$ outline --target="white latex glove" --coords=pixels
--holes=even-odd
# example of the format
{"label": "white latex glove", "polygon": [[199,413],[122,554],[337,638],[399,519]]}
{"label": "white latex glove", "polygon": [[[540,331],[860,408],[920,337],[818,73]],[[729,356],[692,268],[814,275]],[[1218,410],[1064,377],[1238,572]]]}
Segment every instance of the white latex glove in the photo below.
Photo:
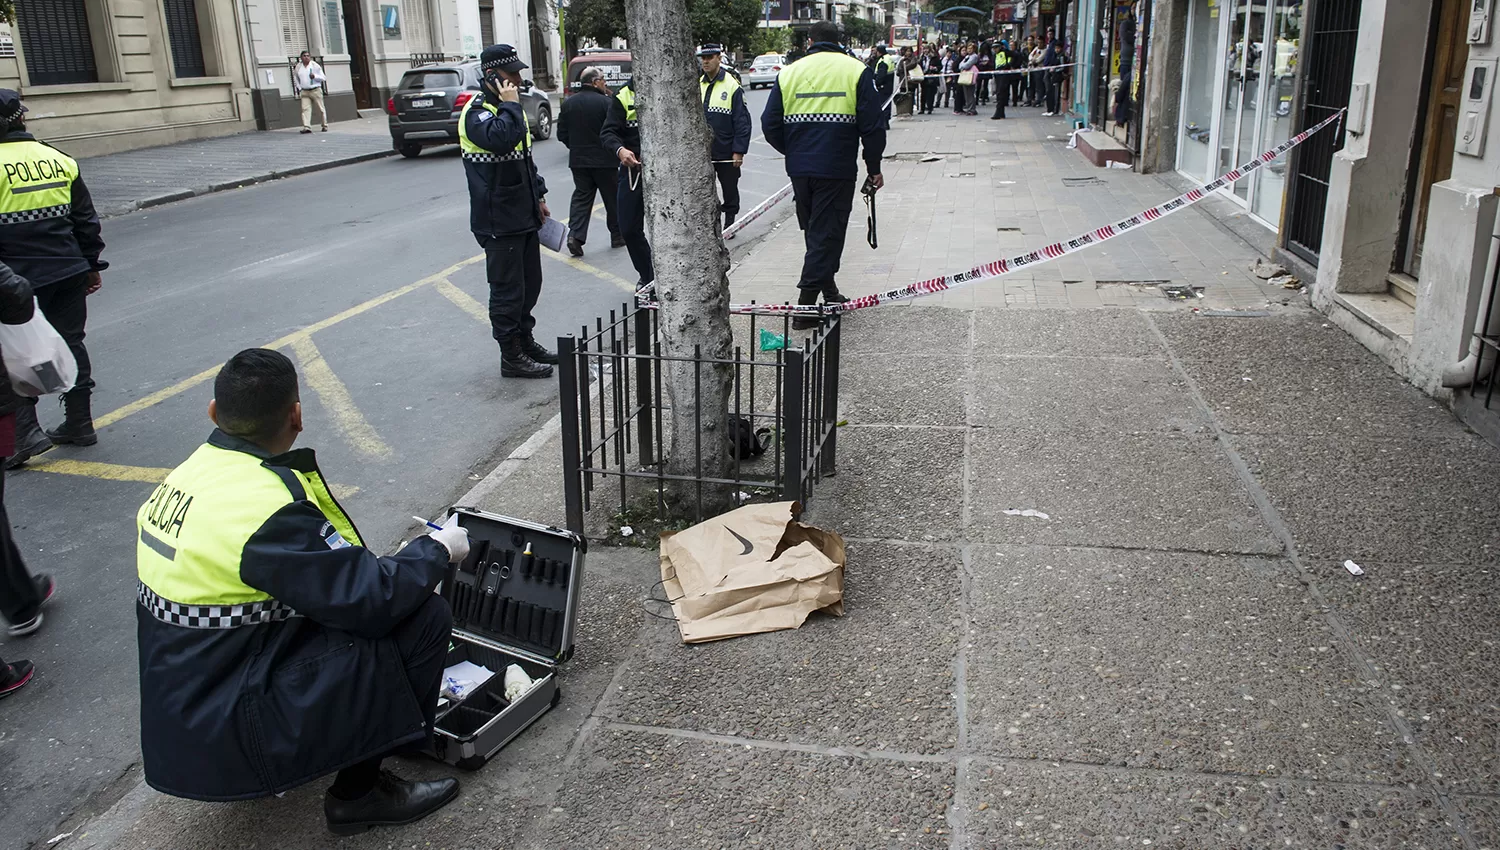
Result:
{"label": "white latex glove", "polygon": [[441,544],[449,551],[449,563],[457,563],[463,561],[468,555],[470,551],[470,543],[467,531],[458,525],[458,517],[455,513],[445,521],[442,529],[430,532],[429,536]]}

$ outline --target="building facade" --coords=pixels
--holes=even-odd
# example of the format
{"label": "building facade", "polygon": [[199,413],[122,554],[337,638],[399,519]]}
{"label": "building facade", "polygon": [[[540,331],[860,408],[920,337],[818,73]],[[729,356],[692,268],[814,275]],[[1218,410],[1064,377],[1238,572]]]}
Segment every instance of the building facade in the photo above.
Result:
{"label": "building facade", "polygon": [[[1157,0],[1146,99],[1146,126],[1139,166],[1149,171],[1173,171],[1203,182],[1345,109],[1341,123],[1315,136],[1286,156],[1222,191],[1253,221],[1274,233],[1276,257],[1311,285],[1313,303],[1418,387],[1453,406],[1470,424],[1500,436],[1495,413],[1500,399],[1487,391],[1495,357],[1484,338],[1500,331],[1493,305],[1500,177],[1500,117],[1490,104],[1500,56],[1491,19],[1500,12],[1495,0]],[[1485,389],[1476,397],[1467,388],[1476,381]]]}
{"label": "building facade", "polygon": [[15,25],[7,27],[10,47],[0,52],[0,86],[20,90],[28,108],[27,125],[38,135],[77,157],[243,131],[255,127],[240,34],[243,22],[237,0],[23,0],[18,6]]}

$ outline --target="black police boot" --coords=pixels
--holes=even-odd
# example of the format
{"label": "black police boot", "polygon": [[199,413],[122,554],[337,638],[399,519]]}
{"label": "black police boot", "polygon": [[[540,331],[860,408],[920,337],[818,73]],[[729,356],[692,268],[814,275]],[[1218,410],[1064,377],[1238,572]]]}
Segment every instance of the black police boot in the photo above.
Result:
{"label": "black police boot", "polygon": [[538,363],[545,364],[557,364],[559,359],[557,354],[549,350],[535,340],[534,336],[527,334],[523,340],[523,349],[530,358]]}
{"label": "black police boot", "polygon": [[835,283],[831,281],[823,286],[821,293],[825,304],[840,304],[848,302],[850,299],[839,291]]}
{"label": "black police boot", "polygon": [[39,425],[33,404],[24,404],[16,411],[15,432],[16,453],[9,458],[5,465],[6,470],[12,470],[21,467],[34,457],[52,449],[54,444]]}
{"label": "black police boot", "polygon": [[458,783],[456,779],[448,778],[430,781],[406,781],[382,769],[375,789],[355,800],[343,800],[325,793],[325,816],[328,829],[336,835],[352,835],[361,833],[373,827],[409,824],[421,819],[451,802],[458,795]]}
{"label": "black police boot", "polygon": [[552,366],[539,363],[530,357],[525,349],[523,339],[518,337],[501,342],[501,377],[546,378],[553,374]]}
{"label": "black police boot", "polygon": [[[791,326],[793,330],[808,330],[817,328],[822,320],[818,316],[799,316],[793,318]],[[819,290],[809,289],[799,289],[798,306],[815,305],[819,294]]]}
{"label": "black police boot", "polygon": [[98,438],[92,421],[89,391],[85,390],[63,394],[62,401],[65,411],[64,423],[54,429],[45,432],[54,444],[65,445],[90,446],[97,444]]}
{"label": "black police boot", "polygon": [[737,213],[733,212],[724,212],[724,229],[728,229],[735,221],[737,217]]}

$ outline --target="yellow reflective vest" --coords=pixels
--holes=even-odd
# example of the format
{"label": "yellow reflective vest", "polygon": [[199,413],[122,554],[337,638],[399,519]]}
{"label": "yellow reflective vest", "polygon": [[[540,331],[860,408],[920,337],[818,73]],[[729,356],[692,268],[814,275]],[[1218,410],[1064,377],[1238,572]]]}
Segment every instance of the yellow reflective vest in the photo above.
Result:
{"label": "yellow reflective vest", "polygon": [[22,132],[12,132],[0,137],[0,260],[38,287],[108,267],[99,259],[105,245],[100,237],[99,221],[74,159]]}

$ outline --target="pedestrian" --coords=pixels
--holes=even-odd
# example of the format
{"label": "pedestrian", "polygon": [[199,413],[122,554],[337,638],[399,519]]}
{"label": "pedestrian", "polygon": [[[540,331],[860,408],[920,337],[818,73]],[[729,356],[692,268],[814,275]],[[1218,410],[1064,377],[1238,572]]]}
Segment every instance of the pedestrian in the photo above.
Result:
{"label": "pedestrian", "polygon": [[309,51],[303,50],[300,55],[294,74],[294,86],[301,102],[302,134],[312,134],[311,121],[313,106],[316,105],[321,121],[321,132],[328,132],[328,122],[323,87],[326,82],[326,75],[320,65],[313,61]]}
{"label": "pedestrian", "polygon": [[1003,78],[1009,82],[1010,88],[1008,105],[1021,106],[1024,94],[1025,68],[1028,53],[1018,38],[1011,46],[1007,61],[1007,67],[1011,72]]}
{"label": "pedestrian", "polygon": [[698,52],[702,73],[700,80],[700,100],[704,107],[706,120],[712,136],[710,154],[722,195],[720,210],[724,229],[735,221],[740,208],[739,180],[744,159],[751,139],[752,121],[745,99],[744,90],[737,77],[722,65],[723,45],[710,43],[701,46]]}
{"label": "pedestrian", "polygon": [[951,46],[945,46],[942,57],[942,65],[943,83],[941,108],[947,108],[951,105],[956,106],[956,101],[958,94],[956,81],[959,60],[956,49]]}
{"label": "pedestrian", "polygon": [[977,80],[977,67],[979,63],[979,58],[976,45],[972,42],[964,46],[964,57],[959,66],[959,75],[958,98],[955,107],[955,114],[968,115],[978,115],[975,100],[975,88]]}
{"label": "pedestrian", "polygon": [[603,71],[595,67],[587,67],[579,74],[580,90],[564,100],[557,121],[557,138],[569,150],[569,165],[575,186],[570,205],[568,249],[575,258],[583,256],[596,195],[600,197],[605,208],[607,229],[611,235],[611,248],[624,246],[617,217],[616,158],[600,141],[600,134],[612,98]]}
{"label": "pedestrian", "polygon": [[1028,58],[1028,65],[1031,70],[1028,76],[1027,106],[1034,107],[1043,105],[1045,101],[1045,73],[1041,67],[1045,51],[1039,40],[1031,36]]}
{"label": "pedestrian", "polygon": [[[21,554],[13,539],[11,527],[4,506],[4,476],[0,471],[0,551],[0,611],[9,624],[7,633],[14,638],[36,633],[42,623],[42,608],[53,596],[56,584],[49,575],[32,576],[27,569]],[[30,321],[34,314],[34,296],[30,283],[4,264],[0,264],[0,324],[17,325]],[[16,413],[23,404],[22,398],[15,393],[8,379],[0,379],[0,458],[14,454]],[[8,663],[0,658],[0,699],[28,684],[33,675],[32,661],[19,659]]]}
{"label": "pedestrian", "polygon": [[942,60],[935,46],[930,45],[922,58],[922,71],[923,69],[921,112],[929,115],[933,114],[940,87],[944,81],[941,76],[942,72]]}
{"label": "pedestrian", "polygon": [[1044,50],[1041,64],[1045,77],[1046,109],[1044,116],[1054,116],[1060,114],[1059,91],[1062,80],[1063,72],[1055,66],[1063,64],[1061,42],[1056,39],[1052,39]]}
{"label": "pedestrian", "polygon": [[100,290],[101,272],[109,266],[99,258],[104,248],[100,223],[76,161],[28,134],[24,120],[26,109],[17,91],[0,88],[0,120],[5,130],[0,139],[0,164],[5,176],[0,193],[0,261],[29,281],[42,314],[66,342],[77,363],[75,386],[63,394],[64,423],[45,432],[39,424],[35,399],[24,399],[16,412],[15,447],[4,468],[15,469],[57,444],[91,446],[98,442],[91,414],[92,369],[84,342],[87,320],[87,296]]}
{"label": "pedestrian", "polygon": [[607,149],[614,151],[618,163],[617,190],[621,232],[638,279],[637,288],[642,288],[654,282],[654,266],[651,247],[646,235],[643,190],[643,170],[641,162],[641,142],[633,84],[627,83],[616,94],[601,132],[601,141]]}
{"label": "pedestrian", "polygon": [[[991,85],[992,73],[997,67],[995,50],[991,42],[987,40],[980,45],[978,53],[979,59],[976,69],[978,76],[975,91],[978,104],[988,104]],[[998,84],[998,80],[994,81]]]}
{"label": "pedestrian", "polygon": [[303,428],[297,373],[288,357],[276,351],[249,348],[231,358],[217,374],[207,416],[216,426],[205,443],[163,479],[137,513],[137,625],[142,759],[146,783],[165,794],[203,801],[245,800],[278,794],[338,771],[323,800],[327,828],[338,836],[417,821],[456,798],[457,780],[406,781],[381,768],[384,757],[429,746],[453,627],[449,604],[433,590],[470,549],[466,531],[454,521],[412,540],[393,556],[380,557],[366,547],[350,518],[332,496],[311,449],[291,450]]}
{"label": "pedestrian", "polygon": [[[764,139],[785,156],[786,171],[792,182],[799,224],[804,232],[806,252],[799,282],[798,305],[816,305],[820,293],[826,305],[846,302],[836,283],[858,176],[857,156],[861,145],[869,183],[877,190],[884,185],[880,162],[887,142],[885,122],[873,73],[844,52],[842,26],[822,20],[811,27],[810,36],[813,42],[808,55],[796,65],[783,69],[773,86],[762,116]],[[799,317],[793,324],[798,330],[817,326],[818,320]]]}
{"label": "pedestrian", "polygon": [[507,43],[488,46],[481,52],[482,92],[465,104],[459,120],[460,143],[471,203],[471,230],[486,253],[486,274],[490,288],[488,309],[494,337],[501,349],[501,377],[544,378],[551,376],[558,357],[534,339],[534,311],[543,285],[538,232],[550,214],[545,198],[548,189],[531,156],[532,138],[527,117],[519,101],[520,71],[528,67]]}

